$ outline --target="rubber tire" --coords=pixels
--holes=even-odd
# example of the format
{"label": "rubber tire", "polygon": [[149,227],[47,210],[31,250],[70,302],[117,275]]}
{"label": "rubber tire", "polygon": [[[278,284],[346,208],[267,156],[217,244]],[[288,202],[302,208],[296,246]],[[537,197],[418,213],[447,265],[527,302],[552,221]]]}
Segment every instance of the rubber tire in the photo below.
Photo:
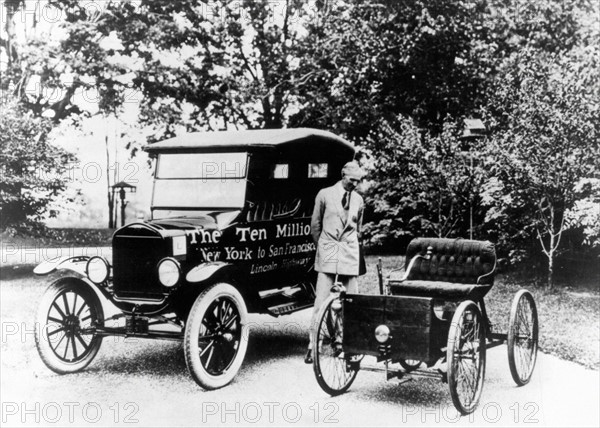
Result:
{"label": "rubber tire", "polygon": [[78,278],[70,277],[66,277],[58,280],[49,285],[38,306],[36,317],[36,322],[34,332],[35,341],[38,352],[45,365],[51,370],[59,374],[65,374],[74,373],[82,370],[91,363],[99,351],[103,337],[94,335],[90,343],[90,347],[87,352],[84,358],[74,362],[69,362],[65,361],[56,355],[50,345],[50,340],[45,329],[51,325],[48,319],[52,304],[62,294],[66,292],[76,292],[80,297],[84,298],[86,302],[90,307],[90,312],[95,311],[95,316],[92,315],[91,324],[103,325],[104,321],[104,314],[102,305],[97,295],[90,285]]}
{"label": "rubber tire", "polygon": [[[472,413],[476,408],[479,402],[483,388],[485,376],[486,356],[486,345],[485,326],[481,312],[476,304],[471,301],[464,301],[458,307],[453,316],[448,336],[447,349],[447,373],[448,383],[453,403],[456,408],[463,416]],[[459,335],[463,329],[458,327],[462,324],[463,314],[469,309],[479,321],[480,326],[479,333],[479,352],[480,366],[479,364],[477,383],[475,389],[474,397],[468,405],[462,402],[457,389],[458,365],[459,363],[454,352],[454,343],[461,343]]]}
{"label": "rubber tire", "polygon": [[416,360],[409,360],[401,359],[398,361],[401,366],[406,372],[410,372],[416,370],[421,366],[423,362],[419,360],[417,364],[412,364],[407,361],[418,361]]}
{"label": "rubber tire", "polygon": [[[184,335],[184,349],[186,364],[193,379],[204,389],[211,390],[221,388],[232,382],[239,371],[244,360],[248,344],[248,333],[245,329],[247,325],[247,309],[243,298],[237,289],[228,283],[216,283],[205,290],[198,296],[193,305],[187,320]],[[204,367],[201,361],[198,339],[203,318],[210,305],[217,299],[225,296],[235,305],[240,317],[241,335],[237,351],[232,361],[223,374],[219,375],[210,374]]]}
{"label": "rubber tire", "polygon": [[[537,311],[536,305],[532,295],[529,291],[522,289],[517,292],[512,302],[509,320],[509,328],[507,338],[507,346],[509,366],[513,379],[518,386],[523,386],[529,382],[534,370],[537,358],[538,343],[539,327]],[[533,323],[532,330],[533,349],[532,354],[532,359],[529,371],[526,376],[522,376],[516,364],[515,351],[516,342],[515,339],[515,326],[520,302],[523,298],[528,301],[532,311],[532,319]]]}
{"label": "rubber tire", "polygon": [[[321,367],[321,353],[319,350],[319,344],[321,336],[321,326],[326,322],[326,318],[333,302],[339,297],[337,296],[330,296],[324,303],[318,315],[318,327],[313,342],[313,368],[317,382],[323,391],[332,396],[340,395],[348,390],[357,376],[358,370],[351,370],[349,376],[343,385],[339,386],[330,385],[323,374]],[[344,365],[347,363],[343,360]],[[341,311],[340,311],[340,318],[342,313]],[[340,364],[343,361],[339,361]]]}

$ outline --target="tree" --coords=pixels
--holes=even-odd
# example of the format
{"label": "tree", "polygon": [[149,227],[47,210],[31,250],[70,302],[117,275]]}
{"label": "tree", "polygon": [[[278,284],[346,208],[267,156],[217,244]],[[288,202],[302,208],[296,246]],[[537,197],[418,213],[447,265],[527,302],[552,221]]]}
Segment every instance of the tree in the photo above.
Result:
{"label": "tree", "polygon": [[[4,37],[0,37],[0,55],[3,65],[0,90],[7,99],[16,100],[35,115],[49,117],[56,123],[72,114],[80,113],[79,107],[72,102],[77,86],[70,81],[68,66],[61,61],[60,36],[53,33],[54,17],[58,11],[56,5],[51,1],[4,0],[0,6],[6,19],[4,27]],[[51,22],[44,22],[49,16]]]}
{"label": "tree", "polygon": [[[49,206],[59,198],[69,180],[69,167],[75,159],[73,155],[51,144],[50,132],[59,121],[72,113],[77,109],[70,103],[72,92],[62,84],[59,77],[63,72],[62,65],[52,62],[58,53],[58,45],[53,43],[47,28],[42,30],[39,19],[39,6],[54,7],[45,2],[38,1],[33,5],[37,8],[30,16],[30,20],[25,20],[24,8],[33,4],[26,4],[24,0],[5,0],[0,6],[3,10],[4,30],[0,40],[0,64],[2,75],[0,90],[2,97],[0,101],[0,169],[2,176],[0,184],[0,229],[37,225],[46,216],[55,217],[56,211]],[[64,202],[74,202],[74,197],[66,196]]]}
{"label": "tree", "polygon": [[481,59],[481,42],[486,36],[486,27],[483,23],[485,2],[458,2],[428,0],[419,2],[371,1],[323,2],[316,19],[308,27],[309,35],[304,43],[309,46],[301,64],[303,75],[311,76],[300,95],[306,100],[304,106],[292,120],[295,125],[307,125],[333,129],[358,142],[362,142],[382,116],[391,121],[398,115],[414,118],[418,126],[440,133],[447,116],[455,118],[468,114],[482,101],[481,85],[486,79],[486,57]]}
{"label": "tree", "polygon": [[39,222],[47,214],[51,217],[56,216],[56,211],[47,209],[51,201],[55,201],[59,195],[66,187],[69,166],[75,159],[72,155],[49,143],[48,135],[53,126],[49,119],[37,117],[17,102],[5,100],[0,117],[0,228],[17,227]]}
{"label": "tree", "polygon": [[154,139],[169,137],[183,131],[210,130],[233,128],[271,128],[285,126],[289,108],[295,101],[294,94],[296,83],[294,62],[297,57],[298,26],[305,14],[304,2],[289,0],[284,2],[223,0],[214,2],[180,1],[107,2],[101,11],[85,8],[72,0],[59,0],[60,4],[67,16],[67,28],[69,35],[63,44],[64,60],[72,66],[77,80],[99,90],[101,111],[114,111],[129,101],[124,93],[135,94],[141,105],[140,121],[157,126]]}
{"label": "tree", "polygon": [[585,178],[578,182],[575,187],[575,195],[576,200],[573,207],[567,210],[565,214],[565,221],[567,229],[580,229],[583,236],[582,244],[595,249],[600,249],[600,179],[596,178]]}
{"label": "tree", "polygon": [[[227,1],[199,2],[191,0],[180,1],[100,2],[98,7],[72,0],[57,0],[53,3],[61,9],[65,17],[63,27],[68,34],[61,46],[60,59],[68,64],[75,90],[95,95],[96,110],[89,113],[102,115],[107,121],[126,121],[124,111],[133,105],[139,108],[134,120],[142,127],[153,129],[144,143],[171,137],[186,132],[240,128],[279,128],[285,125],[290,107],[295,103],[294,60],[297,56],[296,49],[297,29],[305,11],[304,2],[293,0],[283,2],[253,1]],[[118,145],[128,148],[134,157],[141,144],[118,140]],[[107,199],[109,214],[114,210],[110,178],[107,182]]]}
{"label": "tree", "polygon": [[445,123],[442,134],[436,135],[418,128],[412,119],[400,116],[394,121],[380,120],[378,130],[369,146],[378,154],[371,158],[369,181],[366,197],[367,205],[373,209],[364,231],[372,244],[405,244],[408,238],[419,236],[458,237],[464,236],[469,226],[469,210],[472,196],[478,194],[482,174],[480,165],[473,169],[470,165],[469,153],[464,151],[463,144],[459,137],[462,129],[461,124]]}
{"label": "tree", "polygon": [[503,126],[495,131],[490,152],[497,162],[491,171],[490,185],[483,200],[489,206],[487,222],[494,225],[502,238],[515,244],[517,237],[536,237],[548,262],[548,285],[553,286],[554,262],[563,234],[569,225],[564,214],[575,206],[577,199],[576,187],[581,180],[594,177],[599,168],[600,149],[597,143],[600,133],[600,118],[598,114],[599,80],[592,66],[596,60],[585,48],[580,58],[577,51],[566,57],[554,54],[541,54],[536,51],[525,51],[505,77],[505,83],[497,87],[499,105],[506,106],[507,114],[502,120]]}

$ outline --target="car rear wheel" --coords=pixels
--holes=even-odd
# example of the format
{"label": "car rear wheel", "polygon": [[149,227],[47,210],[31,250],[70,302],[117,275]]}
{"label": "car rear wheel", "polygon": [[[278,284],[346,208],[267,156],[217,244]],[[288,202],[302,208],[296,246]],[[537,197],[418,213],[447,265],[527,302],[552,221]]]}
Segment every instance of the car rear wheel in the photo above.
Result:
{"label": "car rear wheel", "polygon": [[186,363],[191,375],[198,384],[206,389],[217,389],[229,384],[237,374],[243,362],[246,353],[248,342],[247,332],[243,331],[247,321],[247,310],[242,296],[232,285],[225,283],[218,283],[211,286],[200,294],[193,305],[187,320],[184,337],[184,346]]}
{"label": "car rear wheel", "polygon": [[[339,297],[335,296],[326,301],[322,308],[318,317],[319,322],[313,343],[314,349],[313,369],[318,383],[325,392],[333,396],[344,393],[351,386],[357,375],[358,369],[362,356],[347,356],[342,353],[343,320],[340,306]],[[338,305],[338,310],[334,309]]]}
{"label": "car rear wheel", "polygon": [[464,415],[472,413],[479,403],[484,383],[486,356],[486,348],[485,329],[481,313],[477,305],[471,301],[465,301],[460,304],[453,317],[448,337],[447,348],[447,377],[452,400],[457,410]]}
{"label": "car rear wheel", "polygon": [[95,357],[101,345],[102,337],[96,334],[96,327],[104,323],[104,314],[99,298],[88,284],[76,278],[63,278],[50,285],[41,300],[36,317],[35,340],[38,351],[43,362],[53,371],[60,374],[72,373],[84,369]]}
{"label": "car rear wheel", "polygon": [[514,297],[511,309],[509,321],[508,340],[507,344],[509,365],[512,377],[517,385],[520,386],[527,384],[531,378],[535,366],[538,346],[538,322],[537,309],[533,297],[529,291],[525,290],[520,290]]}

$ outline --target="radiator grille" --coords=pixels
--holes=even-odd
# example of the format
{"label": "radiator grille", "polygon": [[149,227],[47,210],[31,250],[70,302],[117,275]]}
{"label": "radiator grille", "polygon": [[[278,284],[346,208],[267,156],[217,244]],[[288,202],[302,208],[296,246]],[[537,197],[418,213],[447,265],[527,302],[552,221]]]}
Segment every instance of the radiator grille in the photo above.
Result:
{"label": "radiator grille", "polygon": [[115,293],[118,297],[162,298],[163,294],[163,286],[158,282],[157,263],[163,258],[169,255],[165,240],[158,236],[115,236],[113,242],[113,285]]}

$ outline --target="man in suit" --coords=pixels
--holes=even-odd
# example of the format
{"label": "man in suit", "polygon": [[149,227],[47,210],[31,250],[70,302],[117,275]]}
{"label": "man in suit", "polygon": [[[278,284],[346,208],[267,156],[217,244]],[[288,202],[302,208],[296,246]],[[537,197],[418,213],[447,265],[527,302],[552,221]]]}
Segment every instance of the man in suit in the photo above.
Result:
{"label": "man in suit", "polygon": [[362,197],[354,190],[363,178],[364,173],[356,162],[349,162],[342,168],[342,179],[333,186],[323,189],[317,194],[311,224],[311,233],[316,246],[315,269],[318,273],[314,306],[311,322],[310,342],[305,359],[306,364],[312,363],[313,336],[317,328],[317,317],[322,304],[326,300],[337,277],[351,294],[358,292],[359,259],[359,237],[362,220],[364,204]]}

